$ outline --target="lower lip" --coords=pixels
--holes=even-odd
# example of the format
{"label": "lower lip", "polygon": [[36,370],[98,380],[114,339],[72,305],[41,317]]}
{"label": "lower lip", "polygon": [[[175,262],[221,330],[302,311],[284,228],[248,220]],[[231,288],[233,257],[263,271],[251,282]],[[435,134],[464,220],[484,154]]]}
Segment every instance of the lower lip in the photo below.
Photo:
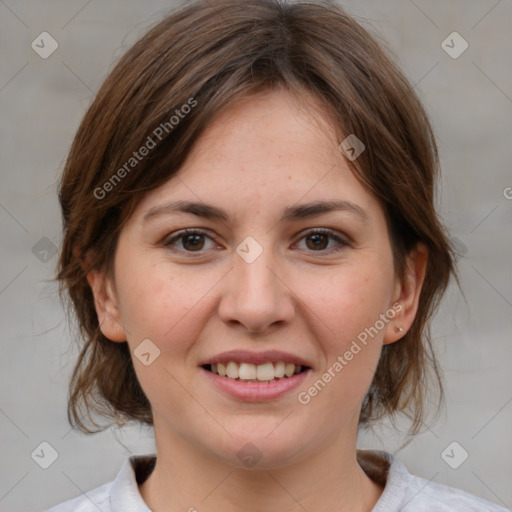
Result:
{"label": "lower lip", "polygon": [[306,378],[310,374],[311,369],[302,372],[291,377],[281,379],[271,383],[259,383],[239,381],[218,375],[201,367],[200,369],[218,389],[233,397],[244,401],[253,402],[257,402],[266,401],[279,398],[289,392],[298,387]]}

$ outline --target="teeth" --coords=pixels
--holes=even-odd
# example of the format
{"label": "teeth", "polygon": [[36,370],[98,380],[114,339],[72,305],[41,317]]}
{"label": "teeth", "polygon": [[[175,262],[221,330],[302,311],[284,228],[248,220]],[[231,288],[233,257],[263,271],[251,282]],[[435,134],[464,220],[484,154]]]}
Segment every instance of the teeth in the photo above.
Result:
{"label": "teeth", "polygon": [[290,377],[301,372],[302,366],[291,363],[277,362],[276,363],[268,362],[260,365],[256,365],[248,363],[239,363],[231,361],[226,365],[219,363],[211,365],[211,371],[216,374],[237,380],[241,380],[251,382],[272,382],[277,379]]}
{"label": "teeth", "polygon": [[283,362],[279,362],[274,364],[274,373],[275,377],[280,378],[284,377],[285,373],[285,363]]}
{"label": "teeth", "polygon": [[285,374],[287,377],[291,377],[294,373],[295,367],[295,365],[290,363],[287,363],[285,367]]}
{"label": "teeth", "polygon": [[259,379],[259,371],[257,372],[256,366],[252,364],[242,363],[239,366],[238,375],[241,380],[249,380],[256,379],[257,373]]}
{"label": "teeth", "polygon": [[[274,377],[274,368],[273,363],[272,364],[271,362],[256,366],[256,370],[257,380],[264,381],[268,381],[273,379]],[[242,378],[241,373],[240,376]]]}
{"label": "teeth", "polygon": [[227,377],[234,379],[239,378],[239,365],[235,362],[229,362],[226,369],[227,373]]}
{"label": "teeth", "polygon": [[212,365],[212,371],[213,373],[217,373],[222,376],[226,376],[227,375],[226,371],[226,367],[221,363],[219,363],[218,362],[217,367],[216,371],[213,367],[215,365]]}

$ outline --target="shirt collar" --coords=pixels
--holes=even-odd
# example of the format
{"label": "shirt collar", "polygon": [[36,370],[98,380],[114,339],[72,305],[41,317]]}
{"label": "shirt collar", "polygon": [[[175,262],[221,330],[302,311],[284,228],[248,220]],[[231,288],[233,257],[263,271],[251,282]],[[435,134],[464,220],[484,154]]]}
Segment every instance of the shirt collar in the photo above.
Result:
{"label": "shirt collar", "polygon": [[142,498],[139,489],[136,476],[136,471],[142,463],[148,463],[155,459],[155,455],[134,455],[125,460],[112,485],[110,499],[112,512],[152,512]]}
{"label": "shirt collar", "polygon": [[401,460],[388,452],[375,450],[370,452],[381,457],[389,462],[389,468],[387,472],[385,486],[382,494],[372,510],[372,512],[388,512],[391,510],[402,510],[402,507],[410,481],[411,475]]}
{"label": "shirt collar", "polygon": [[[112,512],[152,512],[142,498],[138,486],[137,477],[145,479],[141,474],[141,467],[146,468],[155,461],[155,454],[151,455],[134,455],[125,460],[112,484],[110,496]],[[391,454],[384,451],[367,450],[360,452],[364,460],[364,455],[380,457],[389,463],[384,491],[372,512],[384,512],[390,510],[390,506],[394,506],[402,502],[407,485],[406,483],[410,475],[402,462]]]}

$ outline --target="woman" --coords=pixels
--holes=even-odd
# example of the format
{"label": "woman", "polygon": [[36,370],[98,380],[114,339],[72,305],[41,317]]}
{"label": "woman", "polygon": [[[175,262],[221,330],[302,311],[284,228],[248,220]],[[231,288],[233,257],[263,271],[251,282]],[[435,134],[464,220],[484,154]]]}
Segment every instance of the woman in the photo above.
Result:
{"label": "woman", "polygon": [[411,432],[418,432],[424,418],[424,399],[436,386],[441,403],[440,379],[428,332],[428,323],[454,271],[451,249],[433,206],[438,154],[428,118],[410,85],[367,32],[337,6],[326,2],[284,3],[272,0],[195,2],[167,17],[129,50],[103,84],[77,132],[62,178],[60,193],[65,233],[58,277],[70,297],[85,341],[71,381],[69,411],[71,423],[87,433],[107,427],[92,420],[91,413],[103,415],[119,426],[129,420],[155,426],[156,456],[131,456],[114,481],[50,510],[155,511],[207,510],[473,511],[505,509],[469,494],[412,476],[400,461],[388,453],[356,450],[357,430],[385,416],[404,413],[412,419]]}

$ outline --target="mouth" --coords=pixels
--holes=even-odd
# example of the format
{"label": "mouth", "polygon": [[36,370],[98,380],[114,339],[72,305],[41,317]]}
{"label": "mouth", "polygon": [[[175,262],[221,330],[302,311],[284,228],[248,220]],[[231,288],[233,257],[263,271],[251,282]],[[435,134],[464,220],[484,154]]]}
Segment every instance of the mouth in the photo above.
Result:
{"label": "mouth", "polygon": [[289,379],[296,375],[303,373],[311,369],[309,366],[291,363],[287,363],[283,361],[271,362],[256,365],[256,364],[234,361],[230,361],[226,363],[220,363],[205,364],[200,367],[214,374],[234,381],[252,383],[262,383],[271,384],[283,380]]}
{"label": "mouth", "polygon": [[304,383],[313,372],[313,368],[310,362],[292,353],[275,350],[268,350],[261,352],[242,350],[231,350],[202,361],[199,366],[202,374],[213,387],[224,395],[238,401],[262,403],[290,395],[292,391]]}

